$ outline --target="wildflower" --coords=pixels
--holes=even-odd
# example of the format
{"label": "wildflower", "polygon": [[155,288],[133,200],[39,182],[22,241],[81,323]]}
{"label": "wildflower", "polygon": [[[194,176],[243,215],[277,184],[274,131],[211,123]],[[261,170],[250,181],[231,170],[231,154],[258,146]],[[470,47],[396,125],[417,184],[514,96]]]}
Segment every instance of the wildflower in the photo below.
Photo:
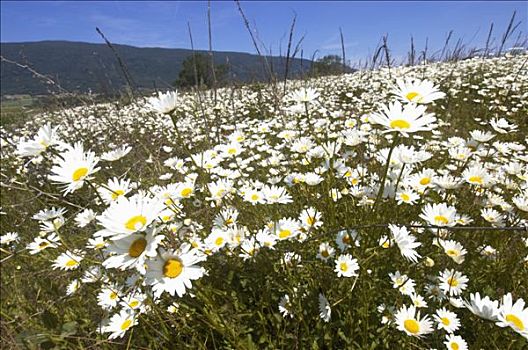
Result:
{"label": "wildflower", "polygon": [[81,228],[86,226],[96,218],[96,214],[93,210],[89,209],[86,209],[76,215],[75,220],[77,224],[77,226]]}
{"label": "wildflower", "polygon": [[338,257],[335,262],[336,266],[334,271],[337,273],[337,277],[349,277],[358,276],[357,271],[359,270],[359,266],[357,262],[357,259],[353,259],[350,254],[345,254]]}
{"label": "wildflower", "polygon": [[156,229],[147,229],[146,234],[138,233],[129,235],[123,238],[112,241],[111,245],[107,248],[107,252],[112,255],[103,262],[103,266],[107,268],[116,268],[123,270],[130,268],[135,268],[144,275],[146,273],[145,264],[148,257],[154,257],[158,254],[156,250],[159,244],[165,237],[162,235],[156,235]]}
{"label": "wildflower", "polygon": [[288,316],[293,319],[293,315],[291,310],[292,308],[289,295],[285,293],[285,295],[281,297],[278,308],[280,313],[281,313],[284,318]]}
{"label": "wildflower", "polygon": [[148,266],[145,278],[147,284],[152,285],[152,289],[156,298],[159,298],[164,291],[174,296],[175,292],[181,298],[186,292],[186,290],[192,287],[191,280],[196,280],[202,277],[205,271],[204,269],[196,264],[204,259],[198,256],[195,251],[190,249],[192,247],[188,244],[183,244],[178,250],[168,251],[162,249],[159,255],[155,259],[147,261]]}
{"label": "wildflower", "polygon": [[289,98],[294,101],[298,103],[311,103],[318,98],[320,94],[315,89],[311,88],[301,88],[290,93]]}
{"label": "wildflower", "polygon": [[33,255],[38,253],[45,249],[50,248],[56,248],[61,244],[60,241],[59,237],[54,233],[51,234],[45,238],[37,237],[35,239],[32,243],[28,244],[27,248],[29,251],[29,253]]}
{"label": "wildflower", "polygon": [[447,294],[451,296],[458,296],[461,292],[467,288],[467,282],[470,280],[465,276],[460,273],[461,272],[446,269],[441,273],[439,278],[440,284],[440,288]]}
{"label": "wildflower", "polygon": [[105,152],[101,154],[101,159],[107,161],[115,161],[120,159],[127,155],[132,149],[133,148],[126,145],[123,146],[115,149],[108,152]]}
{"label": "wildflower", "polygon": [[324,242],[319,245],[319,249],[318,253],[316,257],[321,260],[323,261],[327,261],[328,259],[333,257],[335,253],[335,249],[328,244],[330,243]]}
{"label": "wildflower", "polygon": [[496,323],[499,327],[506,327],[508,326],[525,338],[528,339],[528,308],[524,308],[525,304],[524,300],[520,297],[514,304],[513,302],[511,292],[503,296],[497,317],[498,319]]}
{"label": "wildflower", "polygon": [[127,330],[136,325],[137,325],[138,321],[133,312],[127,309],[123,309],[118,313],[113,315],[110,320],[109,324],[103,328],[103,332],[107,333],[111,333],[109,339],[121,338],[126,334]]}
{"label": "wildflower", "polygon": [[446,254],[458,264],[460,264],[464,262],[467,251],[461,244],[453,240],[440,240],[440,244]]}
{"label": "wildflower", "polygon": [[67,150],[61,154],[59,158],[55,159],[55,164],[51,169],[52,174],[49,175],[49,179],[58,183],[63,184],[65,194],[73,192],[83,186],[85,180],[89,180],[93,178],[90,176],[99,170],[97,167],[98,159],[93,152],[85,152],[81,143],[76,143],[73,147],[68,146]]}
{"label": "wildflower", "polygon": [[58,143],[59,141],[58,135],[57,133],[58,127],[52,127],[50,123],[48,123],[40,128],[35,137],[31,140],[26,141],[22,140],[19,144],[17,148],[16,153],[19,157],[34,157],[38,156],[42,153],[47,150],[47,148]]}
{"label": "wildflower", "polygon": [[420,318],[420,312],[416,313],[416,310],[415,306],[406,307],[405,305],[396,312],[395,317],[395,322],[399,331],[405,332],[408,336],[420,337],[426,334],[433,332],[432,323],[428,316]]}
{"label": "wildflower", "polygon": [[94,236],[109,237],[114,240],[122,238],[139,231],[144,231],[154,219],[156,219],[163,208],[163,204],[159,199],[150,197],[144,194],[138,194],[129,198],[121,196],[115,201],[111,203],[110,207],[105,210],[97,219],[104,229],[96,232]]}
{"label": "wildflower", "polygon": [[124,179],[119,179],[115,177],[109,180],[105,187],[102,186],[97,189],[99,193],[107,205],[112,202],[117,200],[120,196],[124,196],[132,190],[130,180]]}
{"label": "wildflower", "polygon": [[470,295],[470,301],[465,301],[464,306],[474,314],[480,317],[485,319],[494,321],[498,320],[499,306],[499,301],[491,300],[488,296],[481,298],[478,292],[474,294],[472,292]]}
{"label": "wildflower", "polygon": [[468,350],[468,346],[466,341],[461,337],[453,334],[450,334],[446,335],[446,341],[443,343],[445,344],[447,349],[450,350]]}
{"label": "wildflower", "polygon": [[321,319],[325,322],[329,322],[331,318],[331,307],[326,298],[321,292],[319,295],[319,315]]}
{"label": "wildflower", "polygon": [[379,124],[387,128],[384,132],[389,132],[396,131],[406,137],[411,133],[422,131],[429,131],[436,128],[436,118],[431,114],[425,113],[427,107],[421,106],[417,106],[413,104],[407,104],[403,106],[397,101],[386,106],[383,106],[381,113],[376,113],[371,116],[372,123]]}
{"label": "wildflower", "polygon": [[399,271],[397,271],[393,274],[394,273],[389,273],[389,277],[390,277],[393,283],[393,288],[398,288],[401,294],[405,295],[409,295],[409,296],[415,293],[415,284],[414,280],[413,280],[406,275],[401,275]]}
{"label": "wildflower", "polygon": [[69,270],[73,270],[79,267],[80,263],[83,259],[82,252],[78,251],[73,252],[67,251],[61,254],[55,261],[53,265],[52,264],[53,269]]}
{"label": "wildflower", "polygon": [[169,114],[173,112],[176,108],[178,103],[178,96],[177,91],[168,91],[165,93],[158,92],[158,97],[152,97],[148,99],[148,103],[150,107],[154,110],[159,113],[165,114]]}
{"label": "wildflower", "polygon": [[9,245],[14,242],[17,242],[19,239],[19,234],[16,232],[8,232],[5,234],[0,236],[0,245]]}
{"label": "wildflower", "polygon": [[421,256],[414,250],[422,244],[416,241],[416,238],[408,232],[407,228],[403,226],[399,227],[395,225],[389,224],[389,228],[393,236],[395,241],[399,248],[402,256],[408,260],[412,262],[416,263]]}
{"label": "wildflower", "polygon": [[444,203],[439,204],[426,204],[422,211],[421,218],[431,225],[440,226],[455,226],[457,217],[456,209],[455,208]]}
{"label": "wildflower", "polygon": [[402,80],[398,79],[396,83],[399,87],[392,92],[395,93],[401,101],[409,103],[426,104],[430,103],[435,100],[440,99],[445,97],[445,93],[439,91],[437,86],[435,86],[433,82],[427,80],[411,79]]}
{"label": "wildflower", "polygon": [[458,330],[460,326],[460,322],[456,313],[449,311],[444,308],[438,309],[436,315],[433,316],[438,324],[438,329],[442,329],[449,333],[453,333]]}

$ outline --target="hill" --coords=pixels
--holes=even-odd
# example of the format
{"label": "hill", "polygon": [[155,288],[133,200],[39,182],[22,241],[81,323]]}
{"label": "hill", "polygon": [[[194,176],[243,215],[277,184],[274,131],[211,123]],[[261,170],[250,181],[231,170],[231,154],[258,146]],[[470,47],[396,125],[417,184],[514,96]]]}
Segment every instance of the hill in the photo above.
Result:
{"label": "hill", "polygon": [[[120,67],[111,49],[106,44],[95,44],[80,42],[56,41],[41,41],[43,42],[1,43],[1,55],[7,59],[29,66],[39,73],[50,76],[69,92],[86,92],[111,93],[120,89],[126,84]],[[177,77],[183,62],[193,51],[186,49],[144,48],[114,44],[115,48],[125,63],[137,87],[147,89],[158,88],[167,89]],[[228,64],[230,80],[246,82],[266,80],[267,76],[262,58],[256,55],[234,52],[214,52],[215,64]],[[34,77],[31,71],[3,61],[1,67],[1,95],[24,94],[47,94],[53,91],[50,85]],[[299,74],[303,65],[306,70],[310,65],[310,60],[293,59],[290,68],[293,76]],[[271,57],[270,63],[279,76],[284,75],[285,57]],[[200,54],[206,51],[195,51]]]}

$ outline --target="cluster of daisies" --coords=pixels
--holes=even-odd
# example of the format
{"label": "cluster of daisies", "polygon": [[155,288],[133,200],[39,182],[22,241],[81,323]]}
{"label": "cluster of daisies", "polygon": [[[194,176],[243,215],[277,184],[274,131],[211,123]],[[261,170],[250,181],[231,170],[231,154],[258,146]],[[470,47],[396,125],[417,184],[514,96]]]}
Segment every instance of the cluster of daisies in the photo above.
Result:
{"label": "cluster of daisies", "polygon": [[[52,268],[72,273],[66,294],[81,293],[84,286],[93,285],[97,290],[97,302],[107,315],[98,328],[111,339],[123,337],[131,328],[139,325],[141,316],[161,307],[171,314],[185,296],[193,297],[196,283],[207,284],[208,267],[212,257],[225,254],[250,264],[263,250],[279,252],[281,264],[295,269],[304,258],[330,268],[336,279],[348,279],[352,284],[377,273],[363,253],[368,250],[380,255],[398,251],[408,268],[381,277],[381,284],[391,282],[398,299],[379,305],[380,323],[412,337],[424,337],[433,332],[442,332],[447,349],[468,349],[468,344],[459,334],[463,327],[459,314],[466,311],[528,338],[528,310],[523,299],[508,293],[495,300],[473,293],[465,262],[469,256],[491,265],[501,252],[483,236],[476,251],[452,231],[471,224],[497,230],[528,225],[528,156],[526,143],[509,138],[523,129],[510,116],[526,106],[519,91],[528,86],[526,77],[510,89],[516,101],[511,108],[479,122],[480,127],[457,136],[444,137],[450,126],[442,112],[451,97],[467,87],[458,78],[450,89],[444,92],[432,81],[441,81],[447,70],[432,65],[428,80],[417,78],[410,67],[393,70],[393,81],[382,70],[366,79],[361,73],[311,81],[308,88],[292,81],[278,108],[271,93],[257,94],[248,89],[238,96],[228,89],[220,90],[216,106],[208,98],[198,112],[196,97],[167,92],[116,111],[106,106],[115,123],[93,123],[93,111],[72,131],[69,125],[54,126],[47,122],[34,134],[9,140],[19,181],[37,168],[46,167],[46,177],[35,179],[42,184],[52,183],[61,192],[63,207],[47,208],[33,215],[40,232],[27,243],[14,231],[0,236],[2,247],[24,246],[30,255],[41,254],[50,259]],[[123,142],[96,153],[97,143],[109,146],[108,130],[124,130],[131,135],[148,135],[150,145],[135,144],[133,138],[119,140]],[[321,321],[331,322],[333,305],[329,290],[317,293]],[[277,309],[285,318],[296,319],[292,300],[302,295],[289,293],[277,300]],[[424,286],[413,275],[417,264],[439,269]],[[334,221],[338,206],[350,216],[357,217],[355,229]],[[497,72],[513,70],[508,60],[494,59],[489,63]],[[367,224],[381,224],[373,246],[369,244]],[[83,246],[75,245],[70,232],[89,232]],[[525,250],[519,264],[528,265],[528,236],[521,237]],[[382,221],[364,222],[372,212],[380,214]],[[460,74],[477,63],[469,61],[453,75]],[[502,89],[503,80],[489,78],[487,89],[495,83]],[[149,174],[133,174],[146,162]],[[310,249],[283,251],[292,244]],[[130,153],[141,152],[144,157],[134,162]],[[367,92],[355,93],[356,89],[368,85]],[[445,259],[433,260],[431,251]],[[448,261],[447,266],[436,266],[439,261]],[[384,209],[399,216],[385,215]]]}

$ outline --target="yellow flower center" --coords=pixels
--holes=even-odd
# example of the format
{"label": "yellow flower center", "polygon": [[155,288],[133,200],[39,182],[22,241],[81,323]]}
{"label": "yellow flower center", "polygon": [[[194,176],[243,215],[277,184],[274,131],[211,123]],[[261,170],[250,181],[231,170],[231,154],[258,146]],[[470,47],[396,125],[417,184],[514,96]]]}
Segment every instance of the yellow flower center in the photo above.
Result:
{"label": "yellow flower center", "polygon": [[110,294],[110,299],[113,300],[114,300],[118,297],[117,293],[113,292]]}
{"label": "yellow flower center", "polygon": [[134,308],[138,306],[139,305],[139,301],[135,300],[134,300],[130,302],[129,305],[132,308]]}
{"label": "yellow flower center", "polygon": [[421,95],[417,92],[410,92],[408,93],[407,93],[405,97],[410,101],[414,101],[416,98],[420,96]]}
{"label": "yellow flower center", "polygon": [[85,177],[88,172],[88,168],[84,167],[82,167],[75,170],[72,176],[72,180],[74,181],[78,181]]}
{"label": "yellow flower center", "polygon": [[432,180],[428,177],[426,177],[422,178],[419,182],[420,184],[424,186],[429,184],[431,181]]}
{"label": "yellow flower center", "polygon": [[237,151],[236,148],[229,148],[228,151],[229,154],[232,155],[236,154]]}
{"label": "yellow flower center", "polygon": [[412,319],[408,319],[404,321],[404,327],[409,333],[416,334],[418,333],[420,329],[419,324],[416,320]]}
{"label": "yellow flower center", "polygon": [[400,195],[400,198],[404,201],[406,202],[410,200],[410,196],[407,194],[404,193]]}
{"label": "yellow flower center", "polygon": [[44,241],[38,244],[39,248],[41,248],[41,249],[46,247],[50,244],[48,242]]}
{"label": "yellow flower center", "polygon": [[457,250],[452,249],[448,249],[447,251],[446,249],[446,254],[449,256],[454,257],[452,256],[457,256],[459,255],[459,251]]}
{"label": "yellow flower center", "polygon": [[470,183],[478,184],[481,185],[483,184],[483,180],[482,177],[478,176],[470,176],[472,177],[468,177],[470,178],[468,179]]}
{"label": "yellow flower center", "polygon": [[142,228],[146,225],[147,220],[145,216],[141,215],[136,215],[128,220],[125,224],[125,228],[129,230],[134,231],[138,230]]}
{"label": "yellow flower center", "polygon": [[78,262],[72,259],[71,259],[67,261],[65,265],[68,267],[72,267],[78,265]]}
{"label": "yellow flower center", "polygon": [[459,350],[459,345],[457,343],[453,342],[452,344],[451,342],[451,350]]}
{"label": "yellow flower center", "polygon": [[260,198],[259,197],[257,194],[253,194],[251,197],[251,200],[256,201]]}
{"label": "yellow flower center", "polygon": [[111,196],[112,200],[115,200],[120,196],[124,194],[124,191],[120,189],[113,191]]}
{"label": "yellow flower center", "polygon": [[184,197],[189,197],[192,193],[193,190],[190,188],[184,188],[181,192],[181,196]]}
{"label": "yellow flower center", "polygon": [[443,325],[448,326],[450,325],[450,320],[446,317],[442,317],[441,320]]}
{"label": "yellow flower center", "polygon": [[511,314],[507,314],[505,318],[508,322],[514,325],[516,329],[520,331],[524,331],[525,328],[523,323],[520,318],[519,318],[515,315]]}
{"label": "yellow flower center", "polygon": [[181,261],[179,259],[175,258],[176,259],[168,259],[165,263],[163,267],[163,273],[165,277],[171,278],[175,278],[179,276],[182,273],[183,269],[183,265]]}
{"label": "yellow flower center", "polygon": [[324,250],[321,252],[321,256],[326,258],[330,256],[329,252],[327,251],[329,250]]}
{"label": "yellow flower center", "polygon": [[447,280],[447,283],[452,287],[456,287],[460,284],[459,283],[457,279],[453,277],[449,277]]}
{"label": "yellow flower center", "polygon": [[434,217],[435,222],[437,223],[448,224],[449,220],[444,216],[440,215],[438,215]]}
{"label": "yellow flower center", "polygon": [[397,120],[392,120],[390,123],[390,127],[394,129],[409,129],[411,125],[409,122],[403,119],[395,119]]}
{"label": "yellow flower center", "polygon": [[128,319],[126,320],[125,320],[121,326],[121,330],[125,330],[129,328],[132,322],[132,321]]}
{"label": "yellow flower center", "polygon": [[390,243],[387,239],[387,241],[383,242],[382,247],[386,249],[390,247]]}
{"label": "yellow flower center", "polygon": [[136,258],[140,256],[144,251],[146,247],[147,243],[147,242],[144,238],[140,238],[138,239],[137,239],[130,245],[129,250],[129,255],[134,258]]}
{"label": "yellow flower center", "polygon": [[340,270],[344,272],[346,272],[348,270],[348,266],[346,262],[341,262],[340,265]]}
{"label": "yellow flower center", "polygon": [[218,237],[215,241],[215,245],[217,246],[221,246],[222,245],[224,241],[223,237]]}
{"label": "yellow flower center", "polygon": [[291,235],[291,231],[286,229],[279,231],[279,238],[283,239],[289,237]]}
{"label": "yellow flower center", "polygon": [[225,220],[225,225],[230,225],[234,223],[234,220],[231,218],[229,218]]}
{"label": "yellow flower center", "polygon": [[315,217],[309,216],[308,216],[306,220],[308,225],[311,226],[313,226],[314,225],[316,221]]}

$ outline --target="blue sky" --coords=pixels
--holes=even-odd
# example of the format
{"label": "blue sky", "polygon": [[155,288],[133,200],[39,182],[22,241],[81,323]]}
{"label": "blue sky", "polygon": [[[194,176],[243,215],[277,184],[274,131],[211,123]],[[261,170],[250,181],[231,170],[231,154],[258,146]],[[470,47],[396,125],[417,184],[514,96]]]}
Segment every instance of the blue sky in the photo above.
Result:
{"label": "blue sky", "polygon": [[[304,57],[310,57],[318,49],[319,55],[340,53],[339,26],[343,30],[347,55],[352,61],[364,58],[374,50],[382,35],[389,34],[389,43],[394,55],[403,57],[407,51],[412,34],[418,49],[423,49],[425,39],[429,38],[429,49],[441,49],[447,33],[453,29],[453,39],[463,38],[466,43],[478,46],[485,42],[490,23],[494,21],[497,40],[506,27],[513,11],[517,10],[517,19],[523,22],[520,27],[526,37],[527,27],[527,2],[481,1],[411,1],[403,2],[365,1],[361,2],[319,1],[242,1],[242,6],[250,22],[257,29],[260,40],[276,54],[279,50],[279,42],[284,50],[287,44],[289,26],[293,15],[297,14],[296,38],[306,35],[303,43]],[[57,40],[84,41],[98,43],[103,42],[94,29],[97,25],[112,42],[144,47],[190,48],[187,23],[191,24],[195,48],[206,49],[208,44],[207,29],[207,1],[184,2],[94,1],[1,1],[1,42]],[[234,1],[212,1],[212,14],[213,49],[223,51],[255,52]]]}

